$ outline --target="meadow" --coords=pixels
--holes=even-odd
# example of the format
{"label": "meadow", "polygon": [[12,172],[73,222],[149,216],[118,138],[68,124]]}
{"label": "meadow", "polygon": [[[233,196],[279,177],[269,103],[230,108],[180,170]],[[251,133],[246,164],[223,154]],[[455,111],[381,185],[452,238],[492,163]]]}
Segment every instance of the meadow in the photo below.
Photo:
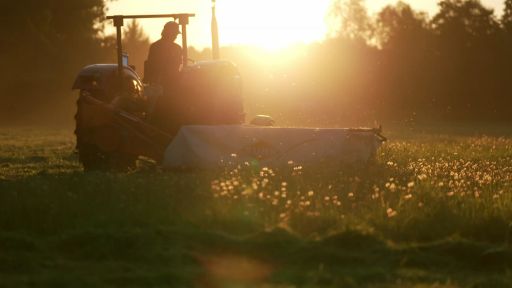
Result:
{"label": "meadow", "polygon": [[224,168],[217,171],[177,172],[163,171],[150,161],[141,159],[134,171],[84,173],[74,152],[74,137],[70,130],[42,128],[0,128],[0,287],[512,287],[512,128],[505,126],[434,126],[392,128],[384,133],[390,138],[379,151],[375,163],[363,169],[322,169],[318,167],[305,167],[290,161],[287,167],[263,167],[251,164]]}

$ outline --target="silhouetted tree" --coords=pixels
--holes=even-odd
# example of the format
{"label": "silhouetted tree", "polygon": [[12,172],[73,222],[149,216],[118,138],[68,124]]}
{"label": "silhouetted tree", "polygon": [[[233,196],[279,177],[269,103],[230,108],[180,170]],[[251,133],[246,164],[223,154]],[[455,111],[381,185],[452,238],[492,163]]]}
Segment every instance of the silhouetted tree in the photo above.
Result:
{"label": "silhouetted tree", "polygon": [[474,40],[480,40],[477,38],[492,36],[498,31],[499,25],[494,15],[494,10],[483,7],[479,0],[444,0],[439,3],[439,13],[432,19],[432,23],[434,30],[442,39],[448,43],[457,43],[464,46],[469,46],[474,44]]}
{"label": "silhouetted tree", "polygon": [[[418,107],[423,107],[423,113],[431,105],[429,96],[432,92],[429,85],[429,74],[432,69],[431,65],[432,53],[431,49],[432,35],[426,14],[414,11],[408,4],[400,1],[393,5],[389,5],[383,8],[377,16],[376,23],[376,39],[382,49],[380,57],[381,61],[382,89],[387,95],[389,108],[388,114],[399,114],[403,117],[412,117],[412,114],[419,114]],[[396,111],[395,106],[403,107],[400,111]],[[428,112],[433,111],[430,107]]]}
{"label": "silhouetted tree", "polygon": [[330,32],[332,36],[339,36],[355,40],[369,41],[372,37],[373,27],[371,19],[364,4],[364,0],[333,0],[331,3],[331,7],[329,15],[331,31]]}
{"label": "silhouetted tree", "polygon": [[512,0],[505,0],[504,5],[503,16],[502,14],[501,22],[505,30],[510,33],[511,31],[512,33]]}
{"label": "silhouetted tree", "polygon": [[380,46],[385,49],[399,49],[402,45],[415,47],[422,46],[426,46],[429,39],[429,30],[427,18],[427,14],[414,11],[409,5],[401,1],[394,5],[388,5],[381,10],[377,16],[376,25],[376,34],[377,40]]}
{"label": "silhouetted tree", "polygon": [[99,33],[102,29],[101,21],[104,16],[105,2],[101,0],[46,1],[36,0],[27,0],[23,1],[2,1],[0,12],[0,34],[2,38],[0,49],[2,64],[1,78],[4,96],[0,101],[0,114],[4,121],[15,116],[24,118],[41,110],[52,110],[54,115],[58,115],[64,107],[58,105],[72,101],[69,91],[73,79],[80,67],[102,57],[101,41]]}
{"label": "silhouetted tree", "polygon": [[497,66],[500,62],[498,43],[500,26],[495,17],[492,9],[484,8],[479,0],[444,0],[439,3],[440,11],[433,17],[432,24],[437,39],[436,43],[438,70],[437,79],[434,83],[439,83],[440,90],[436,93],[439,97],[439,104],[446,117],[457,119],[471,118],[473,114],[478,114],[482,117],[491,117],[499,106],[497,97],[499,97],[497,77]]}
{"label": "silhouetted tree", "polygon": [[[512,104],[512,87],[509,83],[512,68],[512,0],[505,0],[505,8],[501,22],[497,20],[492,10],[485,7],[477,0],[440,0],[438,12],[431,18],[402,2],[385,7],[373,18],[369,16],[362,0],[332,0],[332,8],[329,17],[333,28],[330,37],[324,42],[301,47],[301,53],[291,53],[279,61],[260,61],[269,58],[265,53],[254,48],[242,47],[223,47],[222,55],[238,64],[244,79],[244,90],[248,112],[272,114],[280,119],[299,120],[288,124],[348,123],[348,119],[362,123],[372,120],[405,120],[417,115],[416,119],[433,120],[512,120],[512,114],[508,111]],[[102,35],[105,0],[76,0],[70,1],[26,0],[21,2],[5,1],[0,2],[0,32],[3,38],[0,42],[0,82],[3,88],[0,104],[0,115],[5,119],[14,115],[24,117],[42,109],[51,110],[53,116],[65,110],[71,120],[74,99],[69,89],[77,72],[83,65],[101,62],[115,63],[115,42],[113,37]],[[124,32],[124,46],[140,73],[147,54],[148,40],[138,22],[130,22]],[[191,51],[191,58],[208,59],[209,51]]]}

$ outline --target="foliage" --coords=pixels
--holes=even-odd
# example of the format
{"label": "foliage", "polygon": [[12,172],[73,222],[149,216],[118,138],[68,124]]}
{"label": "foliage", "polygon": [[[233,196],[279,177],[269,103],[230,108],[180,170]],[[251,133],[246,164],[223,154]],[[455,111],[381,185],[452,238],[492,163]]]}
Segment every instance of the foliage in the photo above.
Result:
{"label": "foliage", "polygon": [[[254,48],[242,47],[225,47],[221,50],[223,57],[237,63],[244,80],[246,108],[249,115],[268,114],[276,118],[279,125],[305,125],[309,126],[326,125],[374,125],[375,121],[385,123],[391,121],[426,123],[434,121],[464,121],[471,122],[492,121],[499,122],[512,120],[509,110],[512,90],[508,77],[512,61],[512,33],[507,32],[507,3],[503,18],[499,21],[493,11],[474,0],[451,0],[439,1],[439,11],[433,16],[416,10],[404,2],[386,6],[377,15],[368,15],[363,1],[349,1],[333,0],[328,23],[333,25],[329,38],[323,42],[305,46],[297,46],[280,53],[268,53]],[[208,59],[208,53],[191,53],[193,58]]]}
{"label": "foliage", "polygon": [[505,3],[505,6],[502,17],[501,22],[508,33],[512,32],[512,1],[510,0],[505,0],[504,5]]}
{"label": "foliage", "polygon": [[363,0],[349,0],[345,1],[332,1],[330,10],[330,14],[332,22],[330,25],[332,30],[331,33],[335,36],[340,36],[359,41],[368,41],[372,36],[371,34],[373,30],[372,23],[365,6]]}
{"label": "foliage", "polygon": [[[493,10],[484,6],[477,0],[444,0],[439,2],[439,11],[433,16],[413,9],[404,2],[388,5],[375,15],[369,15],[362,0],[333,0],[329,17],[332,28],[330,37],[323,42],[297,47],[277,53],[270,53],[250,47],[222,47],[222,57],[236,63],[243,77],[246,109],[249,115],[267,113],[278,119],[278,123],[298,125],[373,125],[374,121],[428,122],[433,121],[512,121],[510,112],[512,88],[509,84],[510,68],[512,64],[511,1],[505,0],[505,9],[501,20],[496,17]],[[75,101],[68,90],[78,70],[88,64],[114,61],[115,43],[112,38],[101,34],[105,4],[102,0],[60,2],[54,1],[3,2],[0,30],[5,39],[0,46],[0,55],[4,69],[0,73],[3,90],[0,102],[0,122],[5,123],[13,119],[61,122],[71,123]],[[143,64],[147,51],[147,40],[138,24],[130,22],[124,44],[139,72],[143,71]],[[207,50],[201,52],[191,48],[190,56],[198,60],[210,58]]]}
{"label": "foliage", "polygon": [[0,104],[0,121],[5,121],[20,114],[28,118],[30,114],[49,109],[53,111],[65,108],[69,111],[72,102],[69,91],[71,85],[77,72],[82,66],[101,59],[102,55],[100,32],[103,26],[100,24],[104,15],[105,4],[103,0],[49,1],[32,0],[28,1],[1,1],[0,34],[3,38],[0,52],[2,63],[2,69],[0,76],[2,87],[2,96]]}
{"label": "foliage", "polygon": [[414,48],[420,48],[429,40],[428,36],[428,25],[426,13],[419,13],[415,11],[406,3],[400,1],[394,6],[387,6],[381,10],[377,16],[377,33],[376,33],[380,46],[385,49],[397,50],[401,52],[407,52],[407,49],[411,49],[415,53],[422,52]]}
{"label": "foliage", "polygon": [[[332,5],[329,21],[333,25],[330,38],[323,42],[291,49],[280,54],[265,53],[239,47],[240,52],[233,52],[233,48],[222,50],[222,56],[238,64],[243,76],[249,114],[266,113],[278,118],[278,123],[297,125],[372,125],[374,121],[382,122],[393,121],[428,123],[432,121],[511,121],[510,108],[512,88],[508,83],[509,70],[512,64],[512,35],[504,30],[505,23],[498,20],[493,11],[475,0],[440,0],[438,13],[430,16],[423,12],[416,11],[407,4],[402,2],[386,6],[377,15],[368,15],[363,1],[347,1],[335,0]],[[246,59],[248,54],[252,59],[267,59],[263,63]]]}

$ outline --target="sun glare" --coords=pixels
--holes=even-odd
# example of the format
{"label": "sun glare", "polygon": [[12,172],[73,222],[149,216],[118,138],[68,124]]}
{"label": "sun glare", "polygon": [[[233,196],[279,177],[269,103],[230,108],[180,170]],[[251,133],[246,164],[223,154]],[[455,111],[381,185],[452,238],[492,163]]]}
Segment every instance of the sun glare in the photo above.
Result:
{"label": "sun glare", "polygon": [[[298,44],[306,44],[324,39],[327,31],[325,17],[328,11],[330,0],[318,0],[314,1],[298,0],[261,0],[257,1],[237,0],[217,0],[217,17],[219,28],[220,46],[240,45],[264,48],[270,51],[274,51]],[[211,47],[211,36],[210,32],[211,14],[210,0],[198,0],[176,1],[171,5],[168,0],[146,0],[143,5],[139,0],[119,0],[109,4],[109,14],[113,15],[120,14],[150,14],[173,13],[195,13],[196,17],[190,20],[189,31],[189,45],[199,48]],[[149,35],[152,41],[159,39],[162,26],[169,19],[153,19],[149,20],[139,20],[144,29]],[[107,34],[114,33],[113,26],[107,25]]]}
{"label": "sun glare", "polygon": [[327,29],[324,19],[328,8],[329,0],[309,1],[283,0],[276,1],[274,0],[261,0],[252,2],[235,0],[223,0],[217,2],[217,14],[221,40],[224,45],[229,44],[239,44],[259,46],[269,50],[278,50],[295,44],[306,43],[322,40],[325,36]]}
{"label": "sun glare", "polygon": [[[325,19],[331,0],[318,0],[314,1],[300,0],[217,0],[217,12],[221,46],[234,45],[248,45],[265,48],[271,51],[279,50],[297,44],[304,44],[323,40],[328,30]],[[195,13],[196,17],[190,21],[189,30],[189,44],[200,49],[211,46],[210,23],[211,19],[210,0],[177,0],[173,1],[165,0],[119,0],[108,3],[109,14],[150,14],[173,13]],[[140,20],[143,27],[153,41],[158,40],[163,25],[168,19]],[[414,9],[426,11],[432,14],[436,9],[436,1],[408,0]],[[392,0],[368,0],[364,2],[372,16],[384,6],[396,2]],[[495,8],[498,16],[503,7],[500,0],[481,0],[484,4]],[[107,34],[114,33],[113,26],[107,25]]]}

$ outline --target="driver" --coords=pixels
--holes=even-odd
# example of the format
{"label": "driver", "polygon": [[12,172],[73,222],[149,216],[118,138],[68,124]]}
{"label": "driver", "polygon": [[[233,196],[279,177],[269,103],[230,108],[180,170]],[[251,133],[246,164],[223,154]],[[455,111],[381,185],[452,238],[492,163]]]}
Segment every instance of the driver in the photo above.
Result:
{"label": "driver", "polygon": [[180,67],[182,63],[182,48],[174,42],[180,33],[178,23],[174,22],[167,22],[164,27],[161,34],[161,39],[153,43],[150,47],[145,69],[145,82],[162,86],[166,90],[174,85],[178,81]]}
{"label": "driver", "polygon": [[157,125],[169,133],[176,133],[183,121],[182,103],[183,101],[179,95],[179,87],[180,67],[182,63],[182,48],[174,42],[180,33],[179,26],[176,22],[167,22],[164,27],[161,34],[162,38],[151,45],[149,51],[148,58],[145,64],[145,73],[144,82],[163,88],[159,94],[151,101],[148,120]]}

